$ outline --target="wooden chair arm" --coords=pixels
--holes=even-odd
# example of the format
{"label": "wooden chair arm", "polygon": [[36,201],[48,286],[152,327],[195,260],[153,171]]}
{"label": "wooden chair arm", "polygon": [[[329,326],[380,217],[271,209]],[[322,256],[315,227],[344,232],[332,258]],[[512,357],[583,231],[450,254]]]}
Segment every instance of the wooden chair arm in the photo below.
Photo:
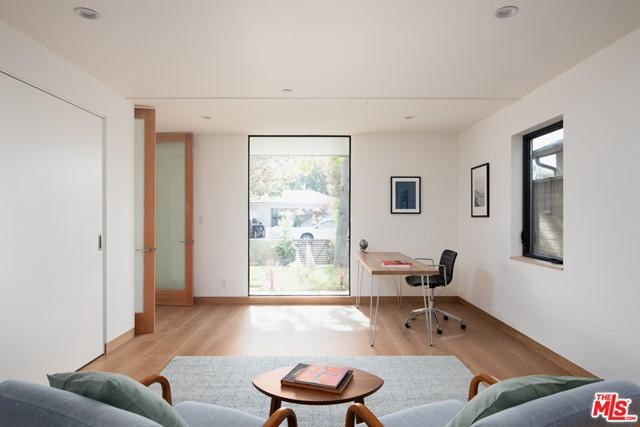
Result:
{"label": "wooden chair arm", "polygon": [[353,403],[348,409],[346,416],[345,423],[345,427],[355,427],[356,417],[360,420],[357,422],[363,422],[369,427],[384,427],[377,417],[363,404],[359,403]]}
{"label": "wooden chair arm", "polygon": [[172,404],[172,400],[170,384],[167,378],[163,376],[159,375],[150,375],[141,380],[140,383],[146,386],[156,383],[160,383],[162,390],[162,398],[166,401],[171,405]]}
{"label": "wooden chair arm", "polygon": [[478,390],[480,383],[485,383],[491,385],[496,383],[500,380],[490,374],[483,373],[476,375],[472,378],[470,382],[468,396],[468,400],[470,400],[478,394]]}
{"label": "wooden chair arm", "polygon": [[288,427],[297,427],[297,418],[293,410],[289,408],[280,408],[273,413],[267,420],[262,427],[275,427],[280,426],[282,422],[286,419]]}

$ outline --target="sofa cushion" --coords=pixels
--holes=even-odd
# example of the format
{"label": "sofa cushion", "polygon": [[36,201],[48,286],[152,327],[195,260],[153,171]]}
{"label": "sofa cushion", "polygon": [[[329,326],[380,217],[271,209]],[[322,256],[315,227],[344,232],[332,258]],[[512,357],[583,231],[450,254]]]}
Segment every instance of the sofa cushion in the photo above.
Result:
{"label": "sofa cushion", "polygon": [[48,375],[50,386],[78,394],[148,418],[165,427],[188,427],[173,407],[166,402],[161,397],[145,386],[127,376],[113,373],[99,372],[74,372],[70,373],[61,373]]}
{"label": "sofa cushion", "polygon": [[406,409],[381,417],[380,420],[385,427],[442,427],[449,422],[464,405],[463,402],[456,400],[447,400]]}
{"label": "sofa cushion", "polygon": [[556,377],[545,375],[533,375],[513,378],[499,382],[488,387],[476,395],[471,401],[467,402],[463,408],[446,427],[469,427],[475,422],[505,409],[539,398],[601,380],[594,378],[585,378],[565,376]]}
{"label": "sofa cushion", "polygon": [[157,423],[146,418],[76,394],[39,384],[13,380],[8,380],[0,383],[0,426],[41,427],[109,427],[118,426],[141,427],[160,427]]}
{"label": "sofa cushion", "polygon": [[260,427],[264,424],[265,420],[234,409],[204,403],[194,402],[184,402],[179,404],[175,407],[176,411],[186,420],[190,427]]}
{"label": "sofa cushion", "polygon": [[[618,380],[609,380],[604,382],[593,383],[538,399],[507,409],[476,422],[472,427],[509,427],[513,426],[524,427],[580,427],[611,426],[619,423],[609,423],[602,418],[591,419],[591,413],[595,392],[619,392],[619,397],[632,400],[629,414],[640,415],[640,387],[628,381]],[[640,423],[621,423],[625,426],[639,425]]]}

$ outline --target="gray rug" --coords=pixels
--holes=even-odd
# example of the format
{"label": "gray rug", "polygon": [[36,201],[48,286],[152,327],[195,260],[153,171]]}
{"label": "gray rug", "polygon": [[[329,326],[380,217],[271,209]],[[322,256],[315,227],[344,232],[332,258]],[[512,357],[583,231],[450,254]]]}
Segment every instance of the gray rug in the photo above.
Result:
{"label": "gray rug", "polygon": [[[254,357],[178,356],[173,359],[161,373],[171,381],[174,405],[184,401],[204,402],[234,408],[264,418],[268,416],[270,399],[255,389],[251,383],[253,377],[281,366],[309,363],[349,366],[368,371],[381,377],[385,382],[380,390],[364,400],[376,415],[380,416],[406,408],[437,401],[451,399],[465,400],[471,373],[455,356],[379,356],[323,357],[318,356]],[[348,405],[316,406],[295,405],[283,402],[283,406],[292,407],[297,414],[300,426],[342,427]]]}

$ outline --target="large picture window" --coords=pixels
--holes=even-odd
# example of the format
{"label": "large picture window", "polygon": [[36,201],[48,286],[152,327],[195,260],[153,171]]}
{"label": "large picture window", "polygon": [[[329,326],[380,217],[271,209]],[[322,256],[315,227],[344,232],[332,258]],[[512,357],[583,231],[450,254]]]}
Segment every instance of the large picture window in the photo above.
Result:
{"label": "large picture window", "polygon": [[249,144],[249,295],[349,295],[349,286],[350,150],[350,137],[250,136]]}
{"label": "large picture window", "polygon": [[559,264],[563,263],[563,201],[564,137],[563,122],[559,122],[524,136],[523,199],[523,255],[529,257],[550,261]]}

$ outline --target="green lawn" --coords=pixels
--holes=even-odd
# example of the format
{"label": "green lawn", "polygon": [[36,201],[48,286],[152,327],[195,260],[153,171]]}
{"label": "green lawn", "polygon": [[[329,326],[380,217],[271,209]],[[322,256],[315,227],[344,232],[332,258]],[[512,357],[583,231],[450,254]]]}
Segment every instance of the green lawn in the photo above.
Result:
{"label": "green lawn", "polygon": [[250,289],[263,292],[271,290],[278,291],[297,291],[341,292],[349,290],[349,278],[347,269],[342,270],[344,275],[342,281],[342,286],[340,286],[340,277],[339,273],[334,265],[305,265],[295,262],[286,266],[279,266],[273,267],[273,289],[271,289],[268,274],[269,268],[264,266],[250,266]]}

